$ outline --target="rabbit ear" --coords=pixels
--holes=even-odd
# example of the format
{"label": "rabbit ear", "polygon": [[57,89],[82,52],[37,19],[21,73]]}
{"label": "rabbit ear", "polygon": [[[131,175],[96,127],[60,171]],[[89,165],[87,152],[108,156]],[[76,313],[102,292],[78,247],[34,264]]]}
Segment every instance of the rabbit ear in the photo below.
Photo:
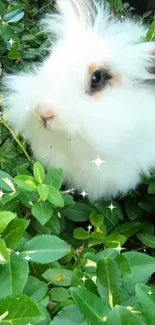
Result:
{"label": "rabbit ear", "polygon": [[57,8],[60,14],[64,16],[65,20],[69,22],[70,20],[74,21],[76,20],[81,22],[79,23],[88,23],[89,20],[89,23],[91,18],[93,21],[94,15],[94,1],[92,0],[57,0]]}

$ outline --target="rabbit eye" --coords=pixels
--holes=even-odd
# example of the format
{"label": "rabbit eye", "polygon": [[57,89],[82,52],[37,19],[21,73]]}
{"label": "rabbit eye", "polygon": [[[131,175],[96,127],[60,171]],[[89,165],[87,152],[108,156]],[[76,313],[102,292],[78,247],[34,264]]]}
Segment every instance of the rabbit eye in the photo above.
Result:
{"label": "rabbit eye", "polygon": [[106,85],[108,81],[112,78],[108,72],[104,70],[97,70],[92,74],[91,79],[91,90],[100,90]]}

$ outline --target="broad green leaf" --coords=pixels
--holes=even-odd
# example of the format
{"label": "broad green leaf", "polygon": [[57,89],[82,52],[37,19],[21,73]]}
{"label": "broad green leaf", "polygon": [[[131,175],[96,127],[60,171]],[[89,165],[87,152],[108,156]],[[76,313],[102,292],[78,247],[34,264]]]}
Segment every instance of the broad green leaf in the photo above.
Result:
{"label": "broad green leaf", "polygon": [[155,271],[155,258],[152,257],[142,253],[136,252],[128,252],[123,254],[128,260],[131,268],[132,276],[132,282],[136,284],[137,283],[146,282]]}
{"label": "broad green leaf", "polygon": [[104,216],[101,214],[97,214],[93,212],[92,212],[89,217],[91,224],[95,227],[99,227],[103,224],[104,220]]}
{"label": "broad green leaf", "polygon": [[19,59],[20,58],[20,54],[18,50],[16,49],[11,49],[8,53],[8,59],[13,60]]}
{"label": "broad green leaf", "polygon": [[55,288],[52,288],[50,292],[50,296],[52,300],[52,301],[59,302],[63,302],[67,299],[69,298],[69,294],[68,290],[62,287],[57,287],[59,288],[53,287]]}
{"label": "broad green leaf", "polygon": [[14,23],[19,21],[23,18],[24,14],[24,11],[22,11],[19,9],[12,11],[4,15],[3,19],[8,23]]}
{"label": "broad green leaf", "polygon": [[72,271],[66,269],[60,268],[53,268],[45,271],[42,275],[43,278],[47,281],[57,286],[70,286],[71,283]]}
{"label": "broad green leaf", "polygon": [[149,325],[154,325],[155,315],[155,289],[142,284],[138,284],[140,285],[136,285],[136,294],[140,308],[142,313]]}
{"label": "broad green leaf", "polygon": [[117,234],[121,234],[125,236],[126,238],[130,237],[136,233],[140,229],[142,224],[139,222],[128,222],[121,224],[116,227],[112,232],[112,233]]}
{"label": "broad green leaf", "polygon": [[37,184],[35,180],[32,176],[24,175],[20,175],[22,176],[16,176],[14,179],[15,184],[20,188],[24,190],[31,191],[36,191],[37,189]]}
{"label": "broad green leaf", "polygon": [[81,288],[73,288],[73,286],[70,290],[71,295],[78,307],[85,320],[87,320],[89,324],[94,325],[105,325],[105,318],[107,315],[108,310],[107,309],[103,300],[102,300],[97,296],[85,289]]}
{"label": "broad green leaf", "polygon": [[146,39],[146,41],[154,41],[155,39],[155,21],[154,19],[150,27],[147,32]]}
{"label": "broad green leaf", "polygon": [[98,283],[97,283],[100,294],[104,301],[107,301],[110,307],[113,308],[116,303],[117,305],[120,301],[120,296],[122,287],[121,280],[121,274],[117,264],[114,260],[108,258],[106,259],[101,259],[97,264],[97,275]]}
{"label": "broad green leaf", "polygon": [[148,188],[148,193],[153,194],[155,194],[155,182],[154,182],[150,183],[150,184]]}
{"label": "broad green leaf", "polygon": [[155,248],[155,236],[149,235],[151,234],[144,233],[141,233],[137,234],[138,239],[146,246],[151,248]]}
{"label": "broad green leaf", "polygon": [[53,169],[49,170],[45,177],[45,180],[46,184],[50,185],[54,187],[58,190],[61,188],[63,181],[63,173],[62,169]]}
{"label": "broad green leaf", "polygon": [[73,234],[74,238],[81,240],[84,239],[88,239],[89,237],[88,231],[87,233],[86,230],[81,227],[75,229]]}
{"label": "broad green leaf", "polygon": [[47,202],[36,202],[32,207],[31,211],[32,213],[35,217],[40,223],[41,225],[45,225],[50,218],[51,218],[53,213],[53,209],[51,204]]}
{"label": "broad green leaf", "polygon": [[41,202],[42,201],[46,201],[47,198],[49,194],[49,186],[45,184],[39,184],[37,189],[40,197]]}
{"label": "broad green leaf", "polygon": [[116,306],[111,312],[109,316],[108,317],[106,325],[142,325],[146,325],[145,321],[141,318],[139,311],[132,309],[132,307],[129,307],[129,309],[121,306]]}
{"label": "broad green leaf", "polygon": [[37,236],[32,239],[25,244],[21,253],[23,256],[30,260],[34,262],[41,263],[50,263],[58,260],[66,255],[71,251],[71,247],[65,242],[59,238],[55,236],[49,235],[40,235],[42,236]]}
{"label": "broad green leaf", "polygon": [[0,214],[0,233],[2,233],[10,222],[15,218],[16,218],[16,215],[14,213],[7,211],[1,211]]}
{"label": "broad green leaf", "polygon": [[125,202],[125,210],[129,219],[131,220],[135,220],[142,215],[142,211],[140,207],[139,207],[135,198],[127,198],[127,200]]}
{"label": "broad green leaf", "polygon": [[124,255],[120,254],[116,257],[116,261],[121,272],[123,276],[130,276],[131,274],[131,268],[128,260]]}
{"label": "broad green leaf", "polygon": [[2,325],[10,325],[8,324],[15,325],[22,325],[35,324],[39,324],[37,323],[46,317],[43,314],[39,309],[32,299],[24,295],[19,295],[21,296],[13,297],[9,297],[0,301],[0,314],[5,316],[4,317],[1,322]]}
{"label": "broad green leaf", "polygon": [[34,166],[33,167],[33,173],[36,181],[40,184],[42,184],[44,182],[45,176],[45,172],[44,168],[40,162],[35,162]]}
{"label": "broad green leaf", "polygon": [[28,220],[16,218],[17,219],[12,220],[7,227],[3,233],[3,235],[2,235],[6,243],[7,247],[12,248],[16,246],[19,243],[23,236],[25,231],[29,224],[29,222]]}
{"label": "broad green leaf", "polygon": [[60,207],[64,207],[64,202],[63,198],[61,194],[55,187],[51,186],[49,188],[49,192],[47,200],[54,205]]}
{"label": "broad green leaf", "polygon": [[90,206],[80,202],[76,202],[75,204],[67,209],[63,210],[62,213],[65,217],[72,221],[77,222],[87,221],[89,218],[90,213],[94,211]]}
{"label": "broad green leaf", "polygon": [[115,202],[112,204],[116,207],[111,211],[109,207],[111,205],[108,203],[103,201],[102,203],[100,202],[95,203],[95,207],[96,207],[98,211],[104,215],[104,223],[108,232],[114,228],[119,222],[119,221],[123,219],[123,216],[121,208],[120,208],[116,202]]}
{"label": "broad green leaf", "polygon": [[20,255],[16,255],[13,251],[10,255],[10,256],[8,264],[1,265],[0,268],[0,297],[1,299],[11,295],[11,296],[15,296],[22,293],[22,291],[26,283],[28,276],[29,271],[28,262],[21,257]]}
{"label": "broad green leaf", "polygon": [[0,171],[0,189],[1,189],[11,192],[11,191],[15,191],[14,181],[12,177],[12,176],[5,172],[1,170]]}
{"label": "broad green leaf", "polygon": [[46,296],[48,288],[45,282],[41,281],[35,277],[30,275],[28,278],[28,279],[23,292],[24,294],[31,297],[35,302],[39,302],[40,301]]}
{"label": "broad green leaf", "polygon": [[121,246],[126,242],[127,238],[124,236],[120,234],[111,234],[107,236],[105,240],[105,246],[108,248],[114,248],[120,246]]}
{"label": "broad green leaf", "polygon": [[92,246],[99,245],[105,242],[105,235],[102,233],[95,231],[90,233],[89,244],[88,246],[90,247]]}
{"label": "broad green leaf", "polygon": [[0,264],[6,264],[8,262],[9,258],[9,254],[4,240],[0,238]]}
{"label": "broad green leaf", "polygon": [[50,324],[51,325],[62,325],[60,324],[67,325],[88,325],[88,324],[83,318],[79,310],[76,306],[71,306],[67,307],[58,313],[58,314]]}
{"label": "broad green leaf", "polygon": [[3,17],[4,16],[6,12],[6,8],[3,2],[1,0],[0,2],[0,15]]}

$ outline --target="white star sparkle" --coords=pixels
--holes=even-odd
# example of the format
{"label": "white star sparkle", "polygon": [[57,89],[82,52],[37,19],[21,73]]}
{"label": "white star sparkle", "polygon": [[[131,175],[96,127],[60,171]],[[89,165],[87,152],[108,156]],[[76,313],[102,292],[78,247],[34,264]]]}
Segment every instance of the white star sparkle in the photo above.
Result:
{"label": "white star sparkle", "polygon": [[20,252],[18,251],[17,250],[15,254],[18,256],[20,255]]}
{"label": "white star sparkle", "polygon": [[96,164],[98,168],[99,170],[99,168],[102,163],[106,163],[106,161],[101,159],[98,153],[98,158],[97,156],[96,160],[90,162],[92,162]]}
{"label": "white star sparkle", "polygon": [[2,198],[4,194],[2,190],[0,192],[0,198]]}
{"label": "white star sparkle", "polygon": [[80,279],[84,282],[88,279],[85,277],[85,275]]}
{"label": "white star sparkle", "polygon": [[84,191],[86,190],[83,190],[82,193],[80,193],[83,197],[84,198],[89,194]]}
{"label": "white star sparkle", "polygon": [[26,106],[24,109],[27,111],[29,111],[31,108],[32,107]]}
{"label": "white star sparkle", "polygon": [[32,258],[31,257],[27,255],[27,256],[23,258],[28,261]]}
{"label": "white star sparkle", "polygon": [[154,293],[150,290],[148,293],[149,296],[150,294],[150,296]]}
{"label": "white star sparkle", "polygon": [[122,248],[120,245],[120,244],[115,248],[114,249],[119,252],[119,255],[121,251],[125,249],[126,248]]}
{"label": "white star sparkle", "polygon": [[89,234],[92,228],[92,225],[90,225],[86,228],[88,229],[88,232]]}
{"label": "white star sparkle", "polygon": [[9,44],[12,46],[15,41],[11,38],[9,41]]}
{"label": "white star sparkle", "polygon": [[113,209],[114,209],[117,207],[113,205],[111,201],[111,203],[107,208],[109,208],[111,211],[112,213]]}

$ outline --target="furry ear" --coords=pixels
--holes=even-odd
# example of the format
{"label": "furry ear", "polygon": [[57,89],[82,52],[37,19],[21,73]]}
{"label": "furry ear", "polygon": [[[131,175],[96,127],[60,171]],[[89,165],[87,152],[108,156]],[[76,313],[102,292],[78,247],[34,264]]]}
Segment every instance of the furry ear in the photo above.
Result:
{"label": "furry ear", "polygon": [[95,17],[94,16],[95,12],[94,11],[94,1],[92,0],[57,0],[57,2],[56,6],[59,13],[63,16],[64,16],[65,20],[69,22],[70,20],[75,21],[79,21],[80,23],[84,23],[84,24],[89,22],[89,24],[91,19],[93,21]]}
{"label": "furry ear", "polygon": [[57,39],[63,38],[65,34],[74,30],[75,31],[77,27],[79,28],[83,28],[83,27],[87,29],[92,28],[94,24],[97,12],[99,10],[100,4],[96,5],[94,1],[95,0],[56,0],[56,7],[57,13],[52,13],[46,14],[45,18],[41,20],[40,25],[41,29],[45,31],[47,33],[52,34],[53,37]]}

